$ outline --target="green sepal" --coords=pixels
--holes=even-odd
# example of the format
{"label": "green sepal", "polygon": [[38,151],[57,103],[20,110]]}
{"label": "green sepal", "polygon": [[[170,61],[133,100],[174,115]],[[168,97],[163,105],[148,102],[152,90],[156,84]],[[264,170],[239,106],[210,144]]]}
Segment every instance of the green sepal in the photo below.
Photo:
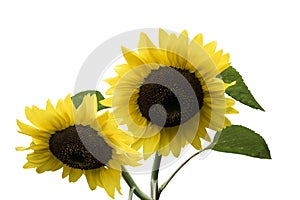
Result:
{"label": "green sepal", "polygon": [[265,159],[271,159],[270,151],[265,141],[261,136],[250,129],[240,125],[233,125],[226,128],[216,134],[214,141],[214,145],[212,149],[216,151],[231,153],[240,154],[253,157]]}
{"label": "green sepal", "polygon": [[100,105],[100,101],[104,99],[103,95],[98,91],[96,90],[88,90],[86,91],[85,91],[78,93],[72,97],[71,96],[74,105],[77,109],[82,102],[84,97],[84,96],[88,94],[92,95],[96,94],[97,102],[97,111],[107,108],[109,108],[105,106],[101,104]]}
{"label": "green sepal", "polygon": [[260,111],[265,111],[255,99],[245,83],[242,77],[236,69],[231,66],[230,67],[223,71],[220,75],[222,79],[225,83],[231,83],[235,81],[236,81],[236,84],[228,88],[227,88],[225,92],[230,96],[236,100],[252,108],[262,110]]}

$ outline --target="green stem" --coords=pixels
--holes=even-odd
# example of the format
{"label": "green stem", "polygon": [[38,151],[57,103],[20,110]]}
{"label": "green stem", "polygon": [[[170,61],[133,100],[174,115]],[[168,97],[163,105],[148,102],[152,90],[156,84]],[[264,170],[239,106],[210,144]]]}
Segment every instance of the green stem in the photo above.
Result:
{"label": "green stem", "polygon": [[127,170],[123,165],[122,167],[122,176],[125,181],[131,189],[134,194],[142,200],[154,200],[151,198],[143,192],[142,192],[133,179]]}
{"label": "green stem", "polygon": [[155,155],[155,157],[152,170],[151,181],[151,196],[153,200],[158,200],[159,198],[158,181],[158,177],[160,165],[162,156],[159,156],[157,152]]}
{"label": "green stem", "polygon": [[135,187],[131,187],[133,188],[130,188],[128,198],[128,200],[132,200],[134,191],[135,189]]}
{"label": "green stem", "polygon": [[170,177],[170,178],[159,187],[158,192],[158,196],[160,196],[162,191],[164,190],[169,183],[173,178],[181,169],[184,166],[193,158],[198,155],[202,152],[208,149],[211,149],[213,145],[214,144],[212,144],[208,146],[204,149],[198,152],[197,152],[194,154],[183,163],[180,166]]}

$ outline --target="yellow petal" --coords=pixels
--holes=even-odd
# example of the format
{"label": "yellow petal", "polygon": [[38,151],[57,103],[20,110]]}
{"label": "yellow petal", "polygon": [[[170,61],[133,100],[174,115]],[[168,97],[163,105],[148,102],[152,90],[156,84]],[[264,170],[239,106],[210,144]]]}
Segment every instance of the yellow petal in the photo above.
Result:
{"label": "yellow petal", "polygon": [[224,55],[220,58],[220,60],[218,64],[218,71],[221,73],[222,72],[230,66],[230,61],[229,63],[230,55],[228,53]]}
{"label": "yellow petal", "polygon": [[159,143],[160,139],[160,135],[159,133],[149,138],[147,138],[144,140],[143,153],[146,154],[151,154],[155,152]]}
{"label": "yellow petal", "polygon": [[61,161],[54,157],[53,161],[54,161],[52,164],[52,166],[51,171],[55,171],[61,169],[63,167],[63,163]]}
{"label": "yellow petal", "polygon": [[16,151],[21,151],[30,150],[32,148],[28,147],[16,147],[16,149],[15,147]]}
{"label": "yellow petal", "polygon": [[86,111],[92,119],[96,119],[95,118],[97,111],[97,98],[95,94],[91,95],[89,97],[89,95],[84,98],[87,98],[82,100],[85,101],[86,101]]}
{"label": "yellow petal", "polygon": [[160,145],[159,143],[160,147],[158,148],[162,149],[162,148],[166,149],[170,149],[170,148],[169,144],[171,139],[170,138],[168,133],[163,129],[160,134]]}
{"label": "yellow petal", "polygon": [[27,162],[23,167],[24,169],[35,168],[39,166],[40,165],[34,164],[36,163]]}
{"label": "yellow petal", "polygon": [[174,156],[177,157],[180,155],[181,149],[181,141],[179,136],[175,136],[175,137],[172,141],[170,145],[171,145],[171,150]]}
{"label": "yellow petal", "polygon": [[212,55],[212,59],[213,59],[216,65],[218,65],[223,54],[223,50],[219,50],[219,51],[215,53]]}
{"label": "yellow petal", "polygon": [[62,178],[64,178],[68,176],[70,174],[71,168],[65,165],[64,167],[63,165],[63,169]]}
{"label": "yellow petal", "polygon": [[76,110],[72,100],[71,97],[70,93],[64,100],[64,106],[65,104],[64,108],[65,108],[64,110],[67,114],[69,117],[70,121],[70,125],[74,125],[74,116],[75,110]]}
{"label": "yellow petal", "polygon": [[176,44],[177,38],[175,34],[173,33],[168,37],[166,49],[166,53],[168,60],[168,61],[167,65],[170,66],[179,66],[179,64],[177,62],[177,58],[178,56],[176,50]]}
{"label": "yellow petal", "polygon": [[138,46],[139,50],[144,48],[148,49],[146,48],[156,48],[156,47],[149,38],[143,31],[140,35],[140,38]]}
{"label": "yellow petal", "polygon": [[117,182],[121,181],[115,179],[117,178],[112,170],[113,169],[107,168],[109,169],[103,170],[101,168],[100,177],[100,178],[103,184],[104,184],[104,188],[108,195],[112,198],[114,198],[115,188],[116,181]]}
{"label": "yellow petal", "polygon": [[116,85],[121,77],[119,76],[115,76],[117,77],[105,79],[104,81],[110,85],[113,86],[111,85]]}
{"label": "yellow petal", "polygon": [[111,98],[107,98],[100,101],[101,104],[108,107],[112,107],[112,98],[110,97]]}
{"label": "yellow petal", "polygon": [[191,143],[194,148],[198,150],[201,150],[202,147],[200,139],[197,137],[195,137],[192,143]]}
{"label": "yellow petal", "polygon": [[230,120],[226,117],[225,116],[224,128],[228,126],[231,126],[231,124]]}
{"label": "yellow petal", "polygon": [[145,62],[146,63],[160,63],[160,53],[156,46],[155,46],[149,38],[145,33],[141,33],[139,42],[138,47],[139,53],[141,57]]}
{"label": "yellow petal", "polygon": [[198,45],[203,46],[203,36],[200,32],[200,34],[198,34],[193,38],[193,42],[194,40]]}
{"label": "yellow petal", "polygon": [[200,124],[198,129],[197,132],[197,136],[204,139],[208,141],[210,141],[210,139],[206,129],[202,124]]}
{"label": "yellow petal", "polygon": [[187,54],[188,42],[188,33],[185,29],[180,35],[178,39],[177,49],[178,47],[177,51],[180,55],[180,57],[181,55],[184,59],[186,54]]}
{"label": "yellow petal", "polygon": [[96,182],[99,187],[104,187],[104,186],[101,180],[100,176],[101,170],[103,167],[95,169],[94,168],[94,172],[93,172],[95,179]]}
{"label": "yellow petal", "polygon": [[20,133],[22,133],[29,136],[36,138],[36,139],[47,140],[50,138],[50,133],[43,131],[37,129],[31,126],[27,125],[23,123],[18,120],[17,119],[17,124],[20,130]]}
{"label": "yellow petal", "polygon": [[54,132],[57,130],[61,130],[61,125],[59,119],[54,115],[43,110],[38,109],[37,107],[33,106],[31,110],[29,107],[26,107],[25,110],[25,114],[28,120],[34,125],[38,127],[43,130],[47,131]]}
{"label": "yellow petal", "polygon": [[63,107],[59,108],[58,104],[63,104],[63,101],[60,99],[57,104],[56,109],[54,107],[50,100],[47,101],[46,108],[46,112],[48,112],[55,116],[59,120],[61,128],[63,129],[69,126],[70,124],[70,119],[65,110],[67,109]]}
{"label": "yellow petal", "polygon": [[214,40],[213,42],[211,42],[205,45],[204,48],[210,55],[213,55],[216,49],[217,44]]}
{"label": "yellow petal", "polygon": [[37,151],[44,151],[49,150],[49,143],[44,143],[46,144],[32,145],[31,145],[30,149]]}
{"label": "yellow petal", "polygon": [[70,172],[69,173],[69,182],[75,182],[82,176],[83,172],[83,170],[71,168]]}
{"label": "yellow petal", "polygon": [[167,41],[169,36],[167,32],[166,33],[163,29],[159,29],[159,47],[162,49],[166,49],[167,47]]}
{"label": "yellow petal", "polygon": [[42,173],[46,171],[53,171],[57,170],[56,165],[56,159],[49,157],[50,158],[46,161],[40,166],[36,168],[37,173]]}
{"label": "yellow petal", "polygon": [[46,161],[50,159],[51,155],[51,153],[49,152],[40,152],[36,151],[27,155],[27,160],[31,162],[40,163],[46,162]]}
{"label": "yellow petal", "polygon": [[171,51],[173,56],[172,57],[171,59],[173,59],[173,66],[177,66],[181,67],[185,66],[187,61],[186,62],[188,47],[188,35],[187,31],[183,31],[179,37],[178,39],[170,37],[171,44],[173,44],[167,49]]}
{"label": "yellow petal", "polygon": [[128,49],[124,47],[120,47],[122,48],[123,55],[129,65],[136,66],[140,66],[144,64],[144,63],[135,52]]}
{"label": "yellow petal", "polygon": [[225,90],[230,87],[236,84],[236,81],[233,82],[228,84],[229,83],[224,83],[224,88]]}
{"label": "yellow petal", "polygon": [[235,103],[235,101],[234,100],[230,98],[226,98],[226,107],[232,107]]}
{"label": "yellow petal", "polygon": [[144,139],[143,141],[143,139],[138,139],[140,140],[136,140],[132,145],[132,148],[136,150],[139,150],[143,144]]}
{"label": "yellow petal", "polygon": [[109,88],[105,93],[107,95],[113,95],[114,91],[115,93],[115,87],[117,86],[113,86]]}
{"label": "yellow petal", "polygon": [[132,69],[131,66],[130,66],[127,64],[121,64],[116,66],[115,65],[114,70],[117,74],[118,72],[118,74],[120,78],[123,77],[127,72],[128,74],[128,71]]}
{"label": "yellow petal", "polygon": [[65,125],[61,128],[64,129],[68,127],[73,125],[72,122],[71,118],[66,110],[70,108],[66,108],[66,107],[63,100],[60,99],[57,103],[56,106],[56,111],[61,117],[61,119],[62,117],[64,122],[63,125]]}
{"label": "yellow petal", "polygon": [[226,114],[238,114],[239,112],[239,111],[231,107],[227,107],[229,108],[226,108]]}
{"label": "yellow petal", "polygon": [[51,112],[53,112],[54,114],[55,110],[55,109],[50,100],[49,98],[47,101],[46,107],[46,111]]}
{"label": "yellow petal", "polygon": [[191,43],[188,50],[188,55],[187,53],[189,63],[191,66],[192,67],[196,68],[198,72],[205,80],[205,81],[215,77],[219,73],[214,62],[213,61],[204,49],[196,43],[195,42],[191,42]]}
{"label": "yellow petal", "polygon": [[97,102],[96,95],[86,95],[83,99],[82,103],[78,108],[76,111],[75,122],[76,124],[89,125],[92,121],[96,119],[97,106]]}
{"label": "yellow petal", "polygon": [[[91,190],[95,190],[97,186],[97,183],[94,177],[93,170],[86,170],[85,173],[86,179]],[[108,179],[107,181],[109,181]]]}

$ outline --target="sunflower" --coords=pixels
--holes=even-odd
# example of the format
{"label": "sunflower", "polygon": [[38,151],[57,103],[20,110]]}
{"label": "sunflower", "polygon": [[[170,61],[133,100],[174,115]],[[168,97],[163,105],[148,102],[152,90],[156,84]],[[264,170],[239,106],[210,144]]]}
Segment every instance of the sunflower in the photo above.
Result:
{"label": "sunflower", "polygon": [[82,104],[76,109],[71,99],[70,94],[63,100],[59,100],[55,109],[50,100],[48,100],[45,111],[34,106],[32,108],[26,107],[25,112],[27,118],[34,126],[25,124],[17,120],[19,132],[32,137],[32,142],[28,148],[18,147],[17,150],[33,150],[27,156],[27,162],[23,168],[36,168],[37,173],[42,173],[46,171],[55,171],[63,167],[62,178],[69,176],[69,182],[75,182],[84,174],[91,190],[93,190],[98,186],[104,188],[108,195],[113,198],[116,189],[120,194],[121,165],[129,165],[136,166],[138,159],[137,152],[129,147],[131,140],[125,133],[118,129],[117,125],[111,117],[110,112],[105,112],[97,117],[97,103],[95,95],[86,95],[83,100]]}
{"label": "sunflower", "polygon": [[216,52],[216,41],[203,45],[202,33],[189,40],[187,32],[183,31],[178,37],[173,33],[169,34],[160,28],[159,33],[159,47],[156,47],[145,33],[141,33],[137,52],[122,47],[123,56],[128,63],[119,65],[114,68],[118,75],[116,77],[107,79],[106,82],[111,86],[106,93],[111,96],[100,103],[113,107],[113,113],[119,124],[126,124],[134,137],[139,139],[131,146],[137,150],[143,147],[143,154],[146,157],[157,151],[160,155],[167,156],[171,151],[174,156],[178,157],[182,147],[189,143],[199,151],[202,147],[200,138],[210,141],[207,128],[217,131],[231,124],[225,115],[239,112],[232,107],[235,101],[225,97],[224,93],[226,88],[233,84],[226,84],[217,76],[224,70],[229,67],[229,54],[223,54],[222,50]]}

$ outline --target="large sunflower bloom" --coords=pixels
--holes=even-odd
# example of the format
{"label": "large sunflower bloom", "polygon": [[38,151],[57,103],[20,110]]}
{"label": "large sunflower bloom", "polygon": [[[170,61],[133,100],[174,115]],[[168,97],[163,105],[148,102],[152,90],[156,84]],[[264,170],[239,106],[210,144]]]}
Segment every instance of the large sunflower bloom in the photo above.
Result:
{"label": "large sunflower bloom", "polygon": [[201,149],[202,147],[200,138],[210,141],[206,128],[209,128],[217,131],[231,124],[229,120],[225,117],[225,114],[238,113],[232,106],[235,104],[234,100],[224,97],[224,91],[232,84],[225,84],[217,75],[224,70],[229,67],[229,54],[223,54],[222,50],[216,52],[216,41],[203,45],[201,33],[189,41],[187,32],[183,31],[178,38],[175,34],[169,34],[160,28],[159,35],[159,47],[155,46],[145,33],[141,33],[137,52],[122,47],[123,55],[127,63],[115,67],[118,76],[106,80],[111,86],[106,94],[112,96],[102,101],[102,104],[113,107],[113,114],[120,124],[126,124],[134,136],[139,139],[132,145],[136,150],[143,146],[143,152],[146,157],[157,151],[161,155],[165,156],[172,152],[175,157],[179,156],[182,147],[187,144],[191,144],[197,149]]}
{"label": "large sunflower bloom", "polygon": [[34,152],[27,154],[27,162],[23,168],[36,168],[37,173],[42,173],[46,171],[55,171],[63,167],[62,178],[69,176],[69,182],[75,182],[84,174],[91,190],[95,190],[97,186],[104,188],[109,196],[114,197],[115,189],[120,192],[121,165],[129,165],[136,166],[138,159],[137,152],[128,146],[131,142],[130,138],[123,132],[118,129],[117,125],[112,119],[110,113],[106,112],[97,117],[97,103],[95,95],[86,95],[83,100],[82,104],[76,109],[74,106],[70,96],[68,96],[63,100],[59,100],[55,108],[48,99],[45,111],[34,106],[32,108],[26,107],[25,112],[27,118],[34,126],[25,124],[17,120],[19,128],[19,132],[32,137],[32,142],[28,148],[18,147],[17,150],[31,150]]}

